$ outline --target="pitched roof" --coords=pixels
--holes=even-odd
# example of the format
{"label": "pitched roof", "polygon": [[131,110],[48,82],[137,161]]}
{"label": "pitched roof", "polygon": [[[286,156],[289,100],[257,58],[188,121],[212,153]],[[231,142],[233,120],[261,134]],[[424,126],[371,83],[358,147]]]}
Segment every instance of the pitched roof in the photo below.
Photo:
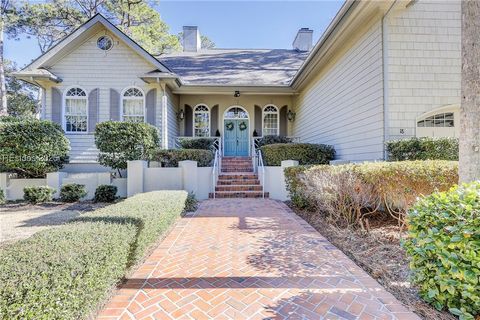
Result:
{"label": "pitched roof", "polygon": [[309,53],[295,50],[279,49],[210,49],[197,52],[184,52],[162,55],[157,57],[158,60],[181,78],[182,83],[189,85],[228,85],[269,86],[288,86],[290,82]]}

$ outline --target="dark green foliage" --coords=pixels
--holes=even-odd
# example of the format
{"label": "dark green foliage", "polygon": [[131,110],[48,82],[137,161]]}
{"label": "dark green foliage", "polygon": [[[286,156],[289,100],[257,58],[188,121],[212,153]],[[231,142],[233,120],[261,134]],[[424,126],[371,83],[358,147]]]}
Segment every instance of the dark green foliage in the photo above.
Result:
{"label": "dark green foliage", "polygon": [[66,202],[74,202],[79,201],[79,200],[87,195],[87,191],[86,190],[85,185],[72,183],[74,184],[67,184],[62,186],[60,192],[60,197],[61,201]]}
{"label": "dark green foliage", "polygon": [[305,171],[310,167],[307,166],[292,166],[284,169],[287,190],[289,193],[291,202],[298,208],[305,209],[311,209],[309,200],[305,196],[305,190],[306,186],[303,180],[304,175]]}
{"label": "dark green foliage", "polygon": [[28,202],[33,204],[46,202],[51,201],[56,190],[50,187],[46,186],[34,186],[30,187],[26,187],[23,189],[24,193],[24,200]]}
{"label": "dark green foliage", "polygon": [[185,204],[185,212],[192,212],[196,210],[198,205],[198,201],[193,193],[189,193]]}
{"label": "dark green foliage", "polygon": [[16,121],[9,118],[9,120],[0,122],[0,170],[6,172],[13,172],[18,173],[20,177],[33,178],[43,177],[49,172],[57,171],[62,168],[64,164],[68,162],[68,153],[70,149],[69,141],[65,136],[61,127],[57,124],[50,121],[33,119],[23,119],[20,121]]}
{"label": "dark green foliage", "polygon": [[116,200],[117,188],[116,186],[110,185],[101,185],[96,188],[95,195],[95,199],[94,197],[95,202],[113,202]]}
{"label": "dark green foliage", "polygon": [[188,160],[197,161],[198,167],[207,167],[212,165],[214,155],[212,151],[208,150],[198,149],[174,149],[168,150],[158,149],[152,156],[149,161],[155,161],[161,163],[162,167],[178,167],[178,162]]}
{"label": "dark green foliage", "polygon": [[159,140],[156,128],[148,124],[143,123],[106,121],[96,125],[95,134],[95,143],[100,152],[98,159],[102,165],[116,169],[127,169],[127,161],[134,160],[146,160],[158,146]]}
{"label": "dark green foliage", "polygon": [[180,148],[187,149],[196,149],[213,150],[214,146],[213,146],[216,139],[212,138],[180,138],[179,140]]}
{"label": "dark green foliage", "polygon": [[5,204],[6,200],[5,194],[3,190],[3,189],[0,188],[0,205],[3,204]]}
{"label": "dark green foliage", "polygon": [[282,143],[280,144],[272,144],[263,146],[260,148],[266,165],[271,166],[280,166],[282,160],[298,160],[300,165],[321,164],[328,164],[330,160],[333,160],[336,152],[332,146],[319,144],[297,143]]}
{"label": "dark green foliage", "polygon": [[423,138],[413,138],[395,141],[390,141],[386,143],[389,161],[420,160],[447,160],[458,161],[458,154],[459,150],[458,139],[454,138],[429,138],[425,137]]}
{"label": "dark green foliage", "polygon": [[265,136],[257,140],[257,146],[260,147],[265,145],[276,144],[287,143],[291,143],[293,142],[291,138],[283,136],[273,135],[267,135],[269,136]]}
{"label": "dark green foliage", "polygon": [[410,212],[407,219],[409,227],[408,237],[404,243],[407,253],[411,258],[410,266],[413,272],[413,280],[419,287],[421,296],[439,310],[446,309],[463,319],[474,319],[474,315],[480,315],[480,186],[479,181],[470,184],[452,188],[449,192],[435,193],[419,200]]}
{"label": "dark green foliage", "polygon": [[84,215],[69,224],[40,232],[28,239],[14,243],[0,252],[0,307],[3,319],[86,319],[101,306],[111,290],[127,272],[128,268],[146,256],[150,249],[181,215],[184,209],[187,193],[183,191],[158,191],[137,195],[120,202]]}

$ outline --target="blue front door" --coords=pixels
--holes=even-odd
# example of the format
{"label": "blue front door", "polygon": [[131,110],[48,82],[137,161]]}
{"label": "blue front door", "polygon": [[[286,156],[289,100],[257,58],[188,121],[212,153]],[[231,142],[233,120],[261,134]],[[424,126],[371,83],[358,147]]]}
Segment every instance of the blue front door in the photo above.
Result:
{"label": "blue front door", "polygon": [[224,120],[224,156],[249,156],[249,135],[248,120],[233,120]]}

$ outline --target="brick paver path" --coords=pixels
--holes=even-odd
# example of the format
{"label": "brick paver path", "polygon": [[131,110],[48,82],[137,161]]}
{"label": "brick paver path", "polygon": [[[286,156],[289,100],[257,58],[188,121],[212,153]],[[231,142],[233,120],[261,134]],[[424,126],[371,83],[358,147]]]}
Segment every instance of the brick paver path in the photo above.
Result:
{"label": "brick paver path", "polygon": [[197,212],[183,218],[146,261],[117,292],[99,315],[99,319],[327,319],[419,319],[341,252],[281,202],[264,199],[217,199],[203,202]]}

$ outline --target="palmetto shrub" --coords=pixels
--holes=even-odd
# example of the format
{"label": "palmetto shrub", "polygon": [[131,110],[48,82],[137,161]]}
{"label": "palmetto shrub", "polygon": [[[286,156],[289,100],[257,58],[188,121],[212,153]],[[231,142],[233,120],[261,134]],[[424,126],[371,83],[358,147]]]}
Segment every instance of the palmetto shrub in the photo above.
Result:
{"label": "palmetto shrub", "polygon": [[332,146],[320,144],[298,143],[279,143],[275,144],[264,145],[260,148],[265,164],[269,166],[280,166],[283,160],[298,160],[300,165],[321,164],[328,164],[330,160],[333,160],[336,152]]}
{"label": "palmetto shrub", "polygon": [[286,180],[291,199],[294,205],[302,208],[324,212],[333,221],[358,226],[365,217],[380,212],[388,213],[398,220],[402,225],[406,213],[419,196],[431,194],[432,192],[447,190],[458,182],[458,162],[442,161],[405,161],[403,162],[383,162],[329,166],[293,167],[285,169]]}
{"label": "palmetto shrub", "polygon": [[437,138],[423,137],[421,138],[413,138],[387,142],[386,145],[389,161],[421,160],[447,160],[458,161],[459,145],[457,138]]}
{"label": "palmetto shrub", "polygon": [[53,195],[56,191],[55,189],[48,186],[32,186],[30,187],[26,187],[23,189],[24,193],[24,200],[28,202],[33,204],[46,202],[51,201],[52,201],[53,197]]}
{"label": "palmetto shrub", "polygon": [[480,313],[480,182],[475,182],[468,185],[453,188],[446,192],[435,193],[421,199],[414,205],[407,218],[408,222],[408,237],[404,243],[407,253],[411,258],[410,264],[413,274],[413,280],[419,287],[421,296],[439,310],[446,309],[463,319],[472,319]]}
{"label": "palmetto shrub", "polygon": [[87,319],[105,301],[110,291],[121,279],[132,265],[143,259],[152,247],[182,214],[187,196],[186,191],[157,191],[137,195],[125,200],[83,215],[69,224],[37,233],[30,238],[10,245],[0,251],[0,309],[2,319]]}

